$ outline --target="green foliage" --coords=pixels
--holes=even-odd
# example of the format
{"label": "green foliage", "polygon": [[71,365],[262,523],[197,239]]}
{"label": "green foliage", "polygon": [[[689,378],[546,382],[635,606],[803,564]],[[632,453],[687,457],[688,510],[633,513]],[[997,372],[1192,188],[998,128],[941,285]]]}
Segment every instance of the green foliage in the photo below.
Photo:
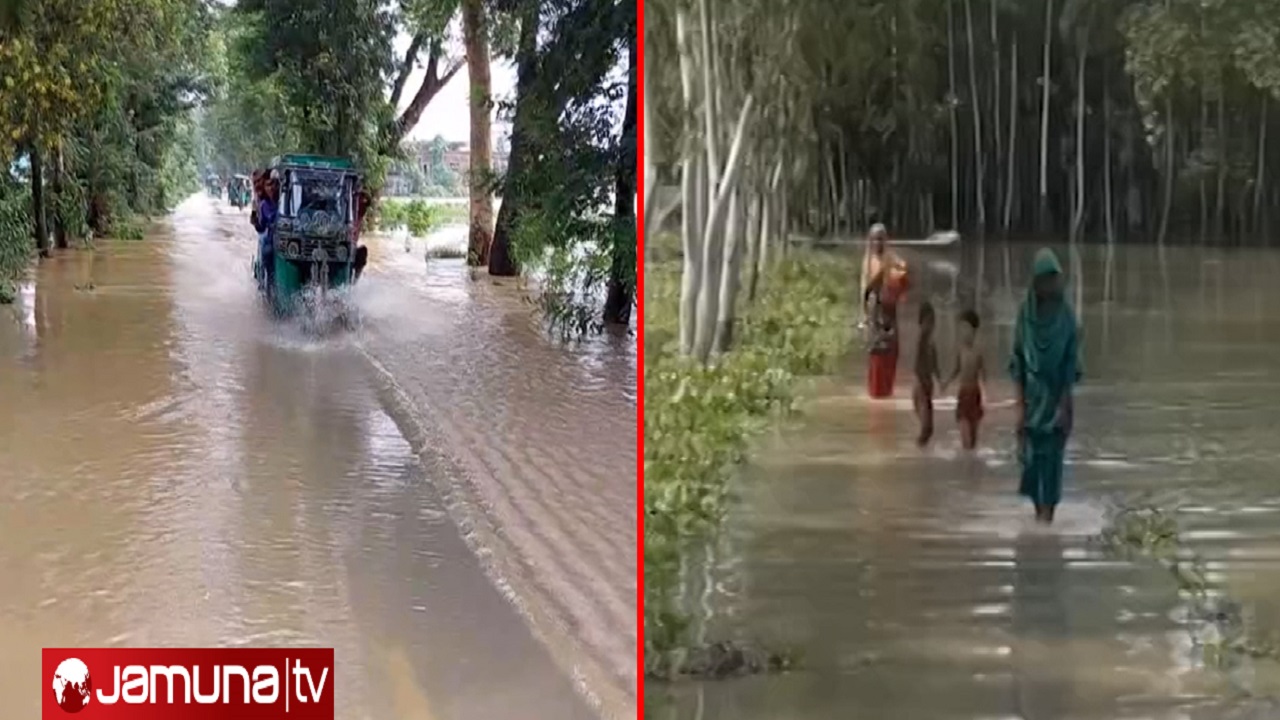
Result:
{"label": "green foliage", "polygon": [[378,207],[376,220],[377,226],[383,230],[406,229],[412,235],[418,237],[426,236],[442,224],[443,214],[439,206],[417,199],[406,202],[387,199]]}
{"label": "green foliage", "polygon": [[[635,220],[617,219],[608,214],[619,170],[619,149],[625,141],[614,127],[614,105],[625,97],[626,83],[579,68],[573,78],[580,86],[574,91],[584,100],[564,109],[553,101],[547,88],[533,88],[518,100],[525,154],[538,160],[523,165],[506,178],[505,194],[515,194],[521,206],[509,249],[518,266],[540,274],[539,293],[533,302],[541,308],[552,329],[567,338],[601,332],[604,326],[599,317],[600,299],[614,267],[620,268],[622,279],[635,278]],[[607,23],[588,36],[605,68],[621,59],[625,15],[609,16],[620,23],[612,29]],[[565,60],[548,52],[540,61],[553,68]]]}
{"label": "green foliage", "polygon": [[195,135],[187,114],[193,102],[205,89],[200,78],[210,18],[209,7],[203,0],[143,0],[126,3],[115,0],[24,2],[19,22],[11,25],[0,47],[0,161],[4,166],[19,157],[44,163],[44,215],[70,238],[85,238],[91,228],[99,231],[136,213],[151,214],[167,211],[191,189],[195,174]]}
{"label": "green foliage", "polygon": [[26,186],[20,186],[4,178],[0,178],[0,304],[11,303],[15,298],[15,283],[25,271],[32,256],[33,247],[30,240],[33,231],[31,213],[31,198]]}
{"label": "green foliage", "polygon": [[378,122],[387,111],[384,92],[392,67],[392,41],[396,26],[391,7],[376,0],[350,0],[340,3],[288,0],[244,0],[235,6],[246,22],[240,40],[244,67],[254,81],[274,80],[285,103],[277,108],[278,117],[287,117],[300,142],[299,151],[358,158],[360,165],[369,162],[378,150]]}
{"label": "green foliage", "polygon": [[680,671],[679,651],[686,648],[688,620],[676,600],[683,555],[692,547],[713,537],[724,518],[733,468],[745,458],[748,440],[755,431],[793,410],[796,378],[833,371],[851,339],[855,268],[850,261],[811,254],[783,261],[769,273],[760,296],[743,318],[739,347],[714,365],[704,367],[678,354],[679,283],[679,265],[665,264],[646,267],[645,385],[644,430],[646,663],[650,672],[663,677]]}

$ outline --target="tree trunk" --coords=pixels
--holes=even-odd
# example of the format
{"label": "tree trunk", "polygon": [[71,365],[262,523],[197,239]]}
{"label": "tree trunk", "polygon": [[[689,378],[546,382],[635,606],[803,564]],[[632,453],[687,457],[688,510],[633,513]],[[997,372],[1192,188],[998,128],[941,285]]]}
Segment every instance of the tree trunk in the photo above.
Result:
{"label": "tree trunk", "polygon": [[1158,246],[1162,247],[1166,241],[1176,179],[1174,164],[1174,149],[1175,135],[1173,121],[1172,101],[1171,94],[1166,93],[1165,122],[1165,181],[1163,209],[1157,240]]}
{"label": "tree trunk", "polygon": [[1009,131],[1007,173],[1005,183],[1005,197],[1003,223],[1003,233],[1006,238],[1010,230],[1014,193],[1017,150],[1017,127],[1018,123],[1017,108],[1017,94],[1018,47],[1016,33],[1012,40],[1012,46],[1010,57]]}
{"label": "tree trunk", "polygon": [[462,0],[462,16],[466,57],[470,82],[470,163],[468,177],[470,200],[470,221],[467,264],[478,267],[487,265],[490,245],[493,239],[493,197],[489,181],[492,166],[491,157],[491,76],[489,42],[489,27],[483,0]]}
{"label": "tree trunk", "polygon": [[635,33],[629,33],[629,86],[627,103],[621,133],[615,183],[615,218],[619,235],[615,237],[603,319],[606,323],[629,325],[635,295],[636,247],[635,206],[637,159],[636,136],[637,108],[637,61]]}
{"label": "tree trunk", "polygon": [[[1104,218],[1107,241],[1109,249],[1115,244],[1113,184],[1112,177],[1112,146],[1110,120],[1111,116],[1109,85],[1104,88],[1103,130],[1104,138],[1104,187],[1103,191],[1104,201]],[[1108,266],[1106,291],[1109,299],[1110,266]]]}
{"label": "tree trunk", "polygon": [[[644,93],[639,99],[643,107],[644,124],[643,153],[643,171],[644,193],[642,201],[643,223],[643,235],[641,239],[647,251],[649,245],[648,238],[656,229],[652,226],[656,218],[654,204],[654,189],[657,183],[657,175],[651,159],[657,154],[653,146],[652,123],[648,90],[648,73],[643,76]],[[687,214],[687,207],[682,210]]]}
{"label": "tree trunk", "polygon": [[[1166,153],[1165,174],[1165,193],[1161,220],[1158,233],[1157,242],[1162,251],[1167,235],[1173,197],[1174,185],[1176,181],[1174,173],[1174,148],[1175,134],[1173,121],[1172,88],[1165,88],[1165,149]],[[1165,8],[1166,14],[1172,10],[1171,0],[1165,0]]]}
{"label": "tree trunk", "polygon": [[1046,5],[1045,30],[1043,45],[1042,94],[1040,153],[1039,199],[1038,210],[1040,228],[1042,232],[1048,230],[1048,147],[1051,76],[1051,51],[1053,27],[1053,0],[1048,0]]}
{"label": "tree trunk", "polygon": [[721,168],[718,147],[718,134],[721,130],[718,124],[718,112],[717,91],[720,79],[716,75],[715,57],[711,48],[712,24],[710,15],[709,0],[699,0],[698,5],[700,28],[701,55],[704,105],[702,109],[704,121],[704,142],[707,155],[710,191],[714,193],[718,187]]}
{"label": "tree trunk", "polygon": [[971,0],[964,0],[968,54],[969,74],[971,93],[970,101],[972,111],[974,144],[974,178],[975,182],[974,195],[977,229],[980,236],[984,235],[986,226],[985,185],[984,169],[985,161],[983,150],[981,115],[981,105],[977,81]]}
{"label": "tree trunk", "polygon": [[519,269],[511,250],[512,237],[523,197],[521,191],[529,147],[530,106],[540,100],[532,96],[536,93],[538,56],[537,35],[540,17],[540,3],[530,1],[522,12],[520,34],[517,55],[517,97],[515,115],[512,125],[511,147],[508,170],[503,186],[503,194],[488,258],[489,275],[507,277],[519,275]]}
{"label": "tree trunk", "polygon": [[[1206,181],[1203,173],[1199,173],[1200,225],[1200,241],[1202,245],[1207,241],[1209,221],[1208,196]],[[1203,160],[1206,146],[1208,135],[1208,102],[1205,96],[1205,80],[1202,76],[1200,94],[1200,123],[1198,145]],[[1203,34],[1203,19],[1200,27]]]}
{"label": "tree trunk", "polygon": [[[721,301],[724,297],[723,274],[726,264],[726,216],[730,210],[730,198],[736,196],[738,179],[743,162],[745,134],[753,112],[754,98],[748,95],[740,113],[728,158],[703,231],[703,278],[698,303],[698,318],[695,336],[695,356],[702,364],[707,362],[716,346],[719,333],[719,322],[723,317],[720,308]],[[736,291],[736,284],[729,289]]]}
{"label": "tree trunk", "polygon": [[732,347],[736,322],[736,301],[741,285],[741,272],[743,253],[744,228],[755,222],[755,218],[746,217],[741,191],[734,190],[730,197],[724,236],[723,263],[721,270],[715,335],[712,350],[713,354],[718,355],[725,353]]}
{"label": "tree trunk", "polygon": [[694,212],[687,210],[682,215],[682,248],[683,252],[680,317],[680,338],[682,355],[695,355],[698,330],[698,301],[702,293],[703,259],[705,252],[697,208],[699,195],[706,196],[704,165],[706,161],[700,154],[691,153],[685,158],[682,182],[682,200],[684,208],[693,208]]}
{"label": "tree trunk", "polygon": [[745,260],[748,277],[747,286],[747,297],[749,302],[755,299],[757,283],[761,241],[768,233],[765,229],[767,221],[767,203],[765,193],[753,193],[749,202],[745,238]]}
{"label": "tree trunk", "polygon": [[1085,71],[1087,48],[1087,41],[1082,41],[1078,50],[1077,71],[1077,94],[1075,163],[1076,167],[1076,189],[1069,241],[1074,249],[1079,237],[1084,215],[1085,199],[1085,177],[1084,173],[1085,139],[1085,104],[1086,100]]}
{"label": "tree trunk", "polygon": [[1256,164],[1257,168],[1254,199],[1254,233],[1260,237],[1265,237],[1263,217],[1265,212],[1264,205],[1266,194],[1265,189],[1265,173],[1264,173],[1266,153],[1267,123],[1268,95],[1264,92],[1262,96],[1259,125],[1259,135]]}
{"label": "tree trunk", "polygon": [[1225,112],[1225,78],[1220,71],[1217,107],[1217,124],[1218,128],[1217,147],[1218,172],[1216,194],[1216,239],[1220,246],[1224,239],[1226,215],[1226,197],[1225,193],[1228,168],[1229,164],[1226,121]]}
{"label": "tree trunk", "polygon": [[54,244],[57,249],[69,249],[69,243],[66,225],[66,219],[63,214],[65,207],[64,193],[65,189],[65,158],[62,144],[60,143],[55,147],[54,160],[52,167],[52,189],[55,206],[53,216],[53,222]]}
{"label": "tree trunk", "polygon": [[950,172],[952,215],[952,230],[958,230],[960,221],[959,217],[960,197],[958,180],[959,174],[959,159],[957,107],[958,99],[956,86],[954,20],[953,0],[947,0],[947,13],[946,17],[947,27],[948,59],[948,109],[950,126],[951,152]]}
{"label": "tree trunk", "polygon": [[695,132],[693,120],[696,100],[694,86],[694,54],[685,11],[676,12],[676,32],[685,120],[681,189],[682,197],[682,275],[680,309],[680,341],[681,353],[686,356],[694,355],[697,331],[697,303],[701,290],[703,246],[701,208],[708,194],[705,186],[704,155],[692,149],[690,140]]}
{"label": "tree trunk", "polygon": [[33,145],[29,157],[31,173],[31,186],[33,221],[35,235],[36,247],[40,257],[50,257],[49,235],[46,221],[44,183],[44,158],[38,147]]}
{"label": "tree trunk", "polygon": [[1002,57],[1000,50],[998,27],[998,4],[993,0],[990,4],[990,39],[992,47],[993,74],[992,89],[992,98],[990,106],[991,131],[994,147],[993,164],[991,175],[994,187],[994,196],[993,211],[998,213],[1001,199],[1003,197],[999,164],[1000,158],[1004,157],[1003,142],[1003,134],[1000,127],[1000,117],[1003,107],[1001,103]]}

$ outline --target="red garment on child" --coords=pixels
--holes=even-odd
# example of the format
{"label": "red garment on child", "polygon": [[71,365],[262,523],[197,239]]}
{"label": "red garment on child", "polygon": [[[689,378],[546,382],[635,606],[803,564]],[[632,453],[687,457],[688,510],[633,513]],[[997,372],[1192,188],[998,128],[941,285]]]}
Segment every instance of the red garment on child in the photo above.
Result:
{"label": "red garment on child", "polygon": [[892,397],[894,389],[899,350],[897,340],[893,339],[888,350],[871,354],[869,361],[868,384],[868,395],[874,399],[882,399]]}
{"label": "red garment on child", "polygon": [[982,392],[980,386],[960,387],[957,396],[956,416],[958,421],[967,421],[975,424],[981,420],[984,414]]}

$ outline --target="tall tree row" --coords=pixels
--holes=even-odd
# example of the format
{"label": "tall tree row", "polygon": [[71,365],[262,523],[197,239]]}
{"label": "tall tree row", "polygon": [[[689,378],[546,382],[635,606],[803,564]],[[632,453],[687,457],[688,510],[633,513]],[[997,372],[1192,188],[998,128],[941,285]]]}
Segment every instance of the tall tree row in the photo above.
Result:
{"label": "tall tree row", "polygon": [[42,255],[92,233],[127,233],[132,217],[165,211],[195,186],[195,131],[188,112],[204,90],[203,59],[211,11],[202,0],[8,0],[0,14],[0,164],[6,171],[0,178],[0,290],[22,269],[32,248]]}
{"label": "tall tree row", "polygon": [[[820,234],[861,232],[870,221],[884,221],[898,233],[919,234],[950,226],[971,234],[1016,235],[1050,233],[1084,242],[1188,240],[1210,244],[1264,240],[1280,197],[1272,181],[1280,160],[1272,138],[1277,114],[1270,111],[1280,74],[1280,2],[1242,0],[909,0],[863,3],[804,0],[780,9],[754,7],[751,2],[716,0],[704,12],[695,0],[659,0],[648,7],[652,52],[651,72],[656,173],[672,184],[678,174],[694,185],[723,182],[735,119],[729,103],[745,97],[737,79],[763,74],[765,50],[790,40],[796,49],[769,67],[790,94],[755,98],[773,112],[786,106],[791,159],[807,171],[794,178],[788,220]],[[732,247],[737,213],[732,189],[717,216],[711,194],[697,190],[685,197],[686,223],[726,222],[723,234]],[[715,280],[717,249],[703,249],[702,279]],[[761,18],[759,27],[745,24],[744,17]]]}
{"label": "tall tree row", "polygon": [[[203,117],[212,154],[220,164],[241,169],[257,166],[283,147],[357,158],[375,189],[389,164],[403,157],[403,143],[435,97],[466,65],[470,76],[471,144],[469,261],[500,277],[541,270],[548,311],[579,330],[628,321],[634,300],[635,88],[627,71],[628,37],[635,37],[635,7],[619,0],[403,0],[393,3],[359,0],[342,5],[340,23],[321,0],[243,0],[225,14],[222,26],[226,74]],[[490,114],[495,105],[513,127],[509,169],[502,178],[492,173]],[[513,98],[495,98],[492,92],[490,66],[493,59],[514,60],[519,72]],[[411,38],[405,53],[395,56],[392,40],[397,35]],[[497,189],[503,201],[496,220],[493,215],[492,196]]]}

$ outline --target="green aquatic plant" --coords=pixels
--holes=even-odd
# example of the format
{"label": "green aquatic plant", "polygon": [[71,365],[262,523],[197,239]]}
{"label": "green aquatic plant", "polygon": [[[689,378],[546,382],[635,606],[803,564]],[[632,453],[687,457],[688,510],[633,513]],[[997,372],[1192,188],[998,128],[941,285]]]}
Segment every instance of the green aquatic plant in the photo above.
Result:
{"label": "green aquatic plant", "polygon": [[797,379],[832,372],[852,341],[851,322],[855,299],[853,262],[833,256],[805,253],[780,261],[768,274],[759,295],[739,320],[739,341],[734,351],[705,366],[681,355],[677,347],[680,283],[678,264],[660,263],[646,267],[645,344],[644,466],[646,519],[644,531],[646,675],[661,678],[685,676],[718,677],[741,673],[784,670],[793,664],[786,656],[733,644],[695,644],[690,636],[695,623],[683,606],[684,565],[693,551],[711,541],[723,522],[730,499],[734,467],[746,458],[751,435],[795,410]]}
{"label": "green aquatic plant", "polygon": [[1111,511],[1106,526],[1093,540],[1095,544],[1111,555],[1128,559],[1144,558],[1158,564],[1168,572],[1185,603],[1192,626],[1192,635],[1205,665],[1222,670],[1236,668],[1246,659],[1280,661],[1280,641],[1270,632],[1256,626],[1246,609],[1221,589],[1212,586],[1205,561],[1184,542],[1174,512],[1151,504],[1118,507]]}
{"label": "green aquatic plant", "polygon": [[465,259],[467,256],[467,249],[454,246],[438,246],[436,247],[428,248],[425,255],[428,260],[433,259]]}

